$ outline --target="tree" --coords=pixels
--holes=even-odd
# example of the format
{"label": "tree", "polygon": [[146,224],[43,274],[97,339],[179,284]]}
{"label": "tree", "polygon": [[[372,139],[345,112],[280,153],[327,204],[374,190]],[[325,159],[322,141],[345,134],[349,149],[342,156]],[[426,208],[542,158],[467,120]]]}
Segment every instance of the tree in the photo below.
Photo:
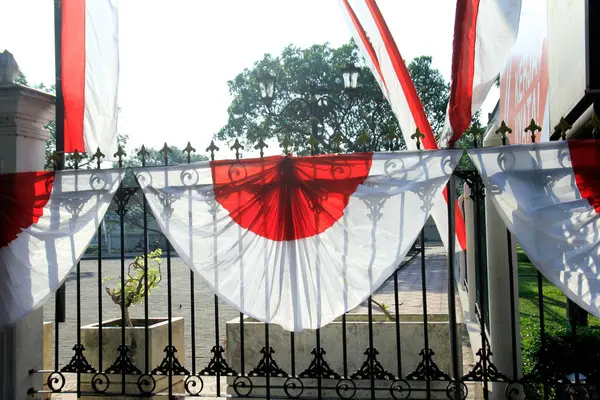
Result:
{"label": "tree", "polygon": [[[387,149],[391,147],[387,139],[390,130],[400,133],[396,118],[369,69],[364,64],[357,45],[352,41],[337,48],[332,48],[328,44],[316,45],[303,49],[293,45],[287,46],[279,56],[266,55],[249,69],[245,69],[227,84],[233,99],[228,109],[229,121],[215,136],[220,140],[231,140],[238,137],[248,148],[261,140],[276,139],[283,134],[289,134],[296,154],[307,154],[310,150],[309,139],[313,122],[317,122],[319,146],[322,152],[332,152],[336,150],[335,138],[341,135],[341,150],[358,150],[362,147],[357,141],[364,130],[369,136],[369,149]],[[439,129],[443,125],[448,97],[448,86],[439,72],[431,67],[431,57],[419,57],[411,62],[408,67],[415,81],[419,94],[423,97],[426,110],[435,128]],[[280,118],[270,116],[260,96],[257,79],[266,72],[276,76],[276,94],[272,108],[279,113],[293,98],[310,98],[311,94],[325,88],[337,104],[330,103],[322,109],[317,121],[308,118],[307,108],[299,103],[287,108]],[[351,63],[360,67],[359,90],[352,92],[344,92],[341,69]],[[391,148],[404,148],[404,142],[400,139]]]}

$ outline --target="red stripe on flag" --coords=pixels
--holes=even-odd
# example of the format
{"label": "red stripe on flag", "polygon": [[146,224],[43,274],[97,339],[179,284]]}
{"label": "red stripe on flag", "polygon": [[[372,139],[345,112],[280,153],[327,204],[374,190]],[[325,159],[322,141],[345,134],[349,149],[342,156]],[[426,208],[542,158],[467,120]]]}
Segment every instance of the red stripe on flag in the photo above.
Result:
{"label": "red stripe on flag", "polygon": [[373,47],[365,31],[353,10],[347,0],[343,0],[345,6],[349,14],[353,24],[359,35],[369,55],[371,60],[377,71],[387,91],[387,85],[381,70],[380,64]]}
{"label": "red stripe on flag", "polygon": [[62,88],[64,103],[64,152],[85,151],[84,132],[85,71],[86,58],[85,53],[85,12],[86,4],[85,0],[62,0],[62,52],[61,56],[62,74]]}
{"label": "red stripe on flag", "polygon": [[452,147],[468,128],[471,122],[473,83],[475,60],[475,50],[478,12],[480,0],[458,0],[455,19],[453,49],[452,72],[449,106],[449,118],[453,134],[449,141],[449,147]]}
{"label": "red stripe on flag", "polygon": [[568,144],[570,156],[575,177],[576,184],[582,197],[587,200],[597,213],[600,213],[600,175],[598,172],[598,162],[600,159],[600,141],[588,140],[569,140]]}
{"label": "red stripe on flag", "polygon": [[403,60],[390,31],[375,1],[376,0],[365,0],[382,38],[398,79],[401,85],[413,118],[417,127],[425,136],[422,142],[425,149],[437,149],[437,143],[430,124],[426,116],[423,106],[407,68]]}
{"label": "red stripe on flag", "polygon": [[43,213],[43,210],[49,199],[52,190],[54,179],[54,172],[42,171],[44,172],[32,172],[5,174],[0,175],[0,225],[2,228],[0,231],[0,247],[4,247],[17,238],[18,234],[32,225],[38,222]]}

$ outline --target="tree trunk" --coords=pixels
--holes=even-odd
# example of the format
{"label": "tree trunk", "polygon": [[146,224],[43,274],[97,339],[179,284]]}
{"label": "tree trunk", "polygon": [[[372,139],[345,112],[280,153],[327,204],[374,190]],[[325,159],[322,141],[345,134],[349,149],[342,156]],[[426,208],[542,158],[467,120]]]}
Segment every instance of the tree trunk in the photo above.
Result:
{"label": "tree trunk", "polygon": [[129,327],[133,327],[133,324],[131,320],[128,308],[129,307],[125,307],[124,310],[124,314],[123,312],[125,319],[125,325]]}

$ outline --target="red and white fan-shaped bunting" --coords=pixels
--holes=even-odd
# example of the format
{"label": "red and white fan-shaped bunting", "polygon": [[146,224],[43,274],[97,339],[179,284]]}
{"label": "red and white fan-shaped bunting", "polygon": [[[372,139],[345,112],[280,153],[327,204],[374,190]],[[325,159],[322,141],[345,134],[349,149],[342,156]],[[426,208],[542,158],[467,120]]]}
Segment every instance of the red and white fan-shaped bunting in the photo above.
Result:
{"label": "red and white fan-shaped bunting", "polygon": [[530,259],[543,275],[580,306],[596,316],[600,316],[600,221],[600,176],[599,172],[600,142],[590,141],[557,142],[478,149],[469,150],[469,155],[480,172],[486,188],[486,194],[491,197],[504,221]]}
{"label": "red and white fan-shaped bunting", "polygon": [[139,183],[161,228],[184,261],[199,274],[220,297],[245,314],[265,322],[278,324],[290,331],[320,328],[361,303],[387,279],[403,259],[418,235],[436,201],[442,201],[441,192],[460,157],[460,151],[435,151],[437,152],[366,153],[304,157],[278,156],[261,159],[232,160],[136,170]]}
{"label": "red and white fan-shaped bunting", "polygon": [[11,324],[40,306],[62,283],[82,255],[99,226],[110,203],[122,179],[122,172],[109,170],[30,172],[0,175],[0,263],[0,326]]}

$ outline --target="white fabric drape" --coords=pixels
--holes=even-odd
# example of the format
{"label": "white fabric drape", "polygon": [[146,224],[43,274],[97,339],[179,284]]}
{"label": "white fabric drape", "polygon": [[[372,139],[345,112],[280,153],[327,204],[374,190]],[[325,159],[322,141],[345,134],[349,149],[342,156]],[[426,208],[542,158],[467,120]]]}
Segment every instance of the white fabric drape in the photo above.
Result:
{"label": "white fabric drape", "polygon": [[[221,298],[245,314],[265,322],[278,324],[290,331],[319,328],[360,304],[384,282],[404,258],[422,228],[437,200],[443,201],[440,194],[461,155],[455,151],[437,151],[341,155],[310,157],[273,157],[261,159],[173,166],[136,170],[136,175],[158,224],[186,264],[200,275]],[[350,193],[345,190],[345,179],[357,183]],[[231,183],[218,181],[218,188],[212,183],[224,175]]]}
{"label": "white fabric drape", "polygon": [[79,260],[99,226],[110,203],[121,182],[124,171],[112,170],[73,171],[9,174],[0,176],[0,199],[4,207],[0,211],[0,219],[3,225],[2,245],[0,249],[0,326],[13,323],[39,307],[62,283]]}
{"label": "white fabric drape", "polygon": [[598,267],[600,260],[600,224],[598,198],[600,191],[600,182],[598,178],[597,163],[600,156],[600,143],[584,141],[564,141],[538,144],[472,149],[467,152],[481,175],[486,188],[486,195],[491,197],[500,215],[536,268],[574,302],[596,316],[600,316],[600,274]]}

